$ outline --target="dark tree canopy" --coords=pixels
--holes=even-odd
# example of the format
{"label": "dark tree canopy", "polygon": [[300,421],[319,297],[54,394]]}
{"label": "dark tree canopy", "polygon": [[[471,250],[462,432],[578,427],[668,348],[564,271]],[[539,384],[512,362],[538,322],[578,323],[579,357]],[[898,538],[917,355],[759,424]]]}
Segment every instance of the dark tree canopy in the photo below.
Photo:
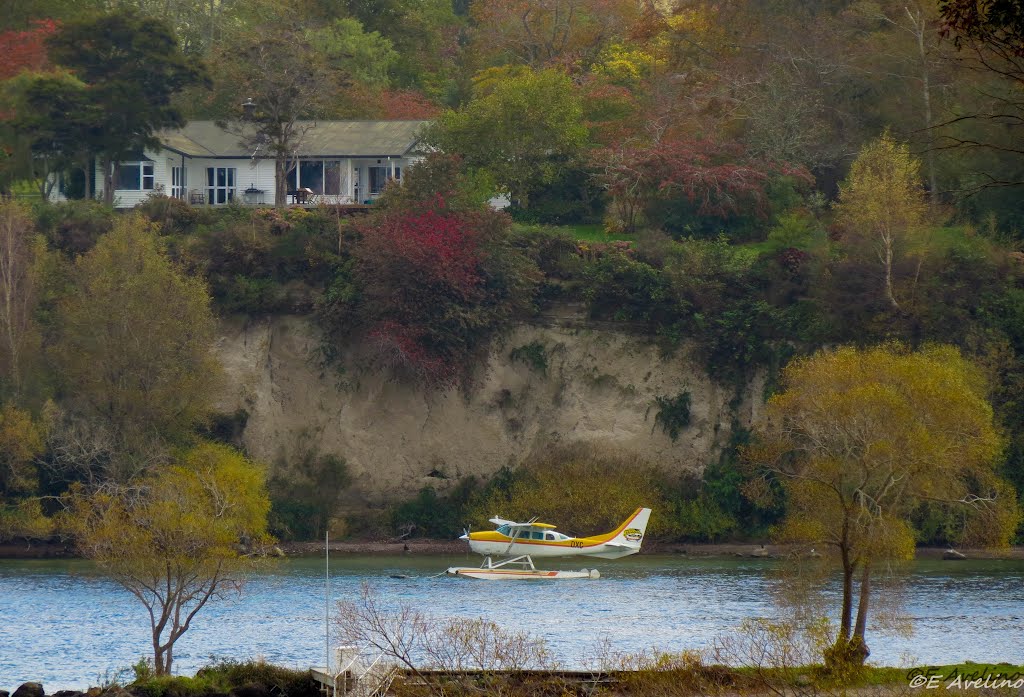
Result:
{"label": "dark tree canopy", "polygon": [[[104,192],[108,202],[112,201],[114,174],[113,168],[118,161],[144,149],[158,147],[159,141],[154,135],[159,129],[184,126],[185,118],[171,98],[186,87],[209,82],[204,67],[183,54],[172,30],[165,22],[131,13],[117,13],[67,23],[47,41],[51,61],[69,70],[87,87],[84,101],[73,113],[87,116],[76,118],[77,139],[90,154],[99,158],[105,172]],[[49,86],[33,91],[40,111],[60,114],[61,101],[80,98]],[[41,119],[37,124],[41,139],[52,125]]]}
{"label": "dark tree canopy", "polygon": [[1013,49],[1019,55],[1024,54],[1024,6],[1017,0],[941,0],[940,5],[940,12],[946,24],[945,30],[956,32],[958,44],[960,36],[1002,44]]}

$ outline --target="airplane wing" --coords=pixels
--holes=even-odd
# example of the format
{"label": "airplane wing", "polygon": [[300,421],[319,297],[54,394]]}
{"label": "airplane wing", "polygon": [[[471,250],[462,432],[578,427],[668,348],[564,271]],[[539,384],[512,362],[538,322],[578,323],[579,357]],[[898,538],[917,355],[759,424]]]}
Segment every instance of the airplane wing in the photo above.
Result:
{"label": "airplane wing", "polygon": [[554,528],[554,526],[542,523],[535,522],[536,519],[523,523],[516,522],[508,520],[495,516],[489,521],[499,526],[507,526],[512,529],[520,529],[532,527]]}

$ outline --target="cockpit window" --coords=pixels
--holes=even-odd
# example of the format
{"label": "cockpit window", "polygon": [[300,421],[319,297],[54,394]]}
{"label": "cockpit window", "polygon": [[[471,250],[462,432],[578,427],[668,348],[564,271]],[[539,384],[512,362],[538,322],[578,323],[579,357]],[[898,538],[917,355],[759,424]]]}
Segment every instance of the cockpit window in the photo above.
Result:
{"label": "cockpit window", "polygon": [[554,541],[556,538],[554,533],[546,533],[545,535],[545,539],[548,540]]}
{"label": "cockpit window", "polygon": [[498,533],[507,536],[509,536],[509,526],[507,525],[502,525],[495,531]]}

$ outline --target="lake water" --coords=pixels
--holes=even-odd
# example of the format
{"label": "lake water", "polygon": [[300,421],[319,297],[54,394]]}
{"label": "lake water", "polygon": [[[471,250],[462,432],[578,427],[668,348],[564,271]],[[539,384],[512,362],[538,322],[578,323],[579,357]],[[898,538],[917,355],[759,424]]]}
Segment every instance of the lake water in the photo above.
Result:
{"label": "lake water", "polygon": [[[771,591],[779,561],[742,559],[707,560],[673,556],[642,556],[598,564],[602,579],[546,582],[491,582],[434,575],[451,565],[478,565],[479,557],[346,557],[331,559],[333,599],[355,598],[363,581],[369,582],[387,605],[408,604],[440,616],[486,617],[509,629],[526,630],[544,639],[565,668],[590,665],[603,639],[620,651],[701,649],[739,625],[744,619],[774,616]],[[149,654],[148,619],[140,603],[83,561],[0,560],[0,689],[12,690],[27,679],[42,682],[48,692],[97,684]],[[888,665],[1005,661],[1024,664],[1024,561],[924,561],[910,568],[904,606],[914,623],[911,637],[869,636],[873,663]],[[322,559],[289,559],[252,578],[241,597],[208,605],[176,646],[175,672],[190,674],[213,658],[254,659],[296,667],[324,664],[324,569]],[[567,561],[554,568],[580,568]]]}

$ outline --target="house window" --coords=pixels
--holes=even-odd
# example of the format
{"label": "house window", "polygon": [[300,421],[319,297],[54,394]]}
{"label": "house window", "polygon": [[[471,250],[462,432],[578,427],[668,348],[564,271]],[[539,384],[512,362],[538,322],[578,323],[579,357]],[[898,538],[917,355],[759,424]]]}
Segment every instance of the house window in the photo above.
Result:
{"label": "house window", "polygon": [[119,163],[116,189],[129,191],[150,190],[154,189],[155,180],[154,171],[154,163],[150,161]]}
{"label": "house window", "polygon": [[369,180],[369,185],[370,195],[377,195],[382,192],[389,178],[389,168],[385,166],[372,166],[368,168]]}
{"label": "house window", "polygon": [[232,201],[235,195],[236,168],[216,167],[208,167],[207,172],[207,204],[223,204]]}
{"label": "house window", "polygon": [[290,170],[287,176],[287,186],[289,191],[294,191],[299,188],[309,189],[317,194],[340,195],[343,180],[342,169],[342,162],[335,160],[328,161],[320,160],[304,160],[297,163],[294,169]]}
{"label": "house window", "polygon": [[301,161],[298,166],[299,174],[299,187],[309,189],[318,194],[324,194],[324,161]]}
{"label": "house window", "polygon": [[323,193],[327,195],[336,196],[342,194],[342,161],[328,161],[324,163],[324,188]]}
{"label": "house window", "polygon": [[175,198],[184,199],[187,188],[187,169],[179,166],[175,166],[171,168],[172,178],[171,197]]}

